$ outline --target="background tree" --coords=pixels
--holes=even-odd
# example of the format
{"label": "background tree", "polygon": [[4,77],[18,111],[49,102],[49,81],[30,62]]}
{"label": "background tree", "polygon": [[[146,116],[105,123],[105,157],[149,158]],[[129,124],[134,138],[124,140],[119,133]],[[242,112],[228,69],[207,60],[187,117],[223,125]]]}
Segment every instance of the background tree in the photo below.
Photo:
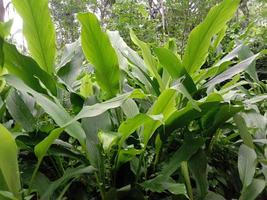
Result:
{"label": "background tree", "polygon": [[79,28],[78,30],[79,25],[76,19],[75,15],[79,12],[83,12],[87,10],[86,8],[87,2],[86,0],[51,0],[50,2],[51,10],[54,20],[57,33],[57,38],[58,44],[61,48],[65,43],[69,43],[73,42],[78,39],[79,35]]}

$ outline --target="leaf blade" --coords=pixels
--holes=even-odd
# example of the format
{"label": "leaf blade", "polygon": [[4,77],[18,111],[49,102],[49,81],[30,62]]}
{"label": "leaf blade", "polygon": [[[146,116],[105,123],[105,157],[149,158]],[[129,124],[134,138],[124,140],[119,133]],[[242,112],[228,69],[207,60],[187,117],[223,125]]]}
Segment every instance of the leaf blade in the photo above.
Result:
{"label": "leaf blade", "polygon": [[42,69],[46,71],[47,73],[52,74],[54,71],[54,62],[56,53],[55,30],[49,12],[48,4],[48,0],[12,0],[12,2],[17,11],[23,19],[23,32],[28,44],[29,49],[33,57]]}
{"label": "leaf blade", "polygon": [[237,9],[239,4],[239,0],[224,0],[222,3],[212,8],[203,22],[199,25],[190,33],[187,46],[186,45],[185,53],[183,59],[183,65],[187,70],[189,74],[193,74],[194,72],[199,70],[204,63],[207,57],[210,44],[212,37],[219,32],[232,17]]}
{"label": "leaf blade", "polygon": [[82,25],[81,38],[82,48],[86,58],[94,65],[95,71],[96,79],[99,85],[107,94],[108,98],[115,96],[120,89],[120,73],[118,59],[115,50],[114,50],[106,33],[102,31],[98,20],[94,14],[90,13],[78,13],[78,19]]}

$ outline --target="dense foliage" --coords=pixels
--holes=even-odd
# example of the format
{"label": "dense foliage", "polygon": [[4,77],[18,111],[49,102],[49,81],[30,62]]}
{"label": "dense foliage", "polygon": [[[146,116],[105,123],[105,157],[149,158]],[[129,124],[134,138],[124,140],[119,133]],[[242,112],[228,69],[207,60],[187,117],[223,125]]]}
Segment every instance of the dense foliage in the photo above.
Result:
{"label": "dense foliage", "polygon": [[[233,19],[241,3],[242,10],[246,10],[243,1],[235,0],[223,0],[209,10],[217,1],[207,1],[206,5],[198,1],[180,1],[193,8],[177,11],[180,7],[170,0],[163,1],[169,10],[165,12],[159,7],[160,18],[152,7],[154,1],[148,1],[151,10],[147,10],[145,5],[137,1],[93,1],[95,7],[90,7],[98,14],[101,21],[90,11],[71,15],[78,10],[88,10],[81,0],[75,9],[55,11],[65,3],[55,0],[51,2],[54,17],[50,16],[48,0],[12,0],[13,5],[23,20],[23,33],[27,43],[27,52],[23,54],[9,38],[12,21],[0,22],[0,56],[1,78],[0,111],[0,200],[37,199],[45,200],[54,199],[102,199],[106,200],[127,199],[139,200],[146,199],[189,199],[210,200],[231,199],[250,200],[267,198],[266,186],[267,182],[267,84],[264,64],[266,51],[264,46],[265,36],[260,34],[266,31],[246,20],[239,23]],[[167,21],[177,20],[181,16],[183,24],[172,24]],[[123,37],[116,31],[109,31],[105,28],[118,29]],[[70,20],[57,24],[61,18]],[[174,30],[183,25],[182,32]],[[130,21],[137,16],[140,21]],[[144,29],[138,32],[141,23]],[[128,27],[121,24],[130,22]],[[130,13],[124,13],[129,7]],[[203,10],[201,16],[198,10]],[[64,18],[64,12],[68,17]]]}

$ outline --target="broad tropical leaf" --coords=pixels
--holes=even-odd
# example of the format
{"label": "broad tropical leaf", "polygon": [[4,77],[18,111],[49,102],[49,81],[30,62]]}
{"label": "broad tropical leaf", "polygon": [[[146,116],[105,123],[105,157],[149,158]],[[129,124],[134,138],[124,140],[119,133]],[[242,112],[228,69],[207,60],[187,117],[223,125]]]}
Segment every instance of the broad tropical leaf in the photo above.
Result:
{"label": "broad tropical leaf", "polygon": [[37,63],[31,58],[27,56],[22,55],[17,49],[14,45],[4,42],[4,46],[3,47],[5,59],[4,62],[4,67],[8,70],[9,74],[15,75],[16,76],[22,80],[29,86],[33,89],[39,92],[46,93],[46,91],[40,86],[39,81],[39,80],[50,90],[51,94],[52,92],[55,96],[57,92],[56,85],[56,84],[52,76],[50,75],[39,67]]}
{"label": "broad tropical leaf", "polygon": [[56,52],[55,30],[50,15],[48,5],[48,0],[12,0],[13,4],[23,20],[23,32],[28,44],[29,49],[31,54],[35,60],[43,70],[50,74],[54,73],[54,63]]}
{"label": "broad tropical leaf", "polygon": [[[165,122],[174,111],[175,113],[176,107],[176,100],[177,94],[176,90],[172,89],[168,89],[164,91],[163,91],[154,104],[148,112],[147,114],[152,115],[158,115],[162,114],[163,116],[163,122]],[[144,126],[143,133],[142,131],[141,135],[143,138],[144,143],[146,146],[148,142],[151,137],[156,130],[156,129],[163,123],[159,121],[151,121],[147,123]]]}
{"label": "broad tropical leaf", "polygon": [[150,46],[146,43],[138,39],[132,29],[130,32],[130,34],[131,38],[134,43],[135,44],[141,49],[145,65],[153,77],[155,77],[159,85],[161,90],[163,90],[163,84],[161,78],[158,73],[157,68],[158,63],[157,62],[155,58],[152,54],[150,48]]}
{"label": "broad tropical leaf", "polygon": [[220,83],[231,78],[237,74],[244,71],[245,70],[257,59],[260,54],[256,54],[235,65],[231,67],[227,70],[215,77],[205,84],[205,87],[212,86],[216,84]]}
{"label": "broad tropical leaf", "polygon": [[181,183],[177,183],[171,178],[169,177],[159,176],[154,179],[143,182],[141,185],[145,190],[149,190],[149,191],[161,193],[165,191],[169,191],[171,193],[175,195],[182,195],[187,196],[187,193],[185,185]]}
{"label": "broad tropical leaf", "polygon": [[243,188],[245,188],[251,184],[255,173],[257,162],[257,156],[255,151],[251,148],[243,144],[243,145],[240,146],[238,154],[238,169],[240,177],[241,180],[243,184]]}
{"label": "broad tropical leaf", "polygon": [[[6,75],[5,77],[9,85],[13,86],[15,88],[20,91],[29,93],[30,94],[35,98],[37,103],[43,108],[45,112],[49,114],[55,121],[59,126],[64,126],[68,123],[73,120],[73,119],[65,109],[60,105],[54,102],[47,97],[42,94],[35,91],[22,82],[22,81],[11,75]],[[70,136],[74,137],[75,138],[85,147],[85,141],[86,137],[84,132],[80,125],[80,123],[74,121],[71,125],[66,128],[66,132],[68,132]]]}
{"label": "broad tropical leaf", "polygon": [[190,33],[188,41],[183,59],[183,64],[186,69],[191,76],[194,73],[199,70],[206,60],[212,37],[220,31],[233,16],[237,9],[239,5],[240,0],[225,0],[215,7],[212,8],[203,22],[199,25]]}
{"label": "broad tropical leaf", "polygon": [[182,78],[184,79],[182,82],[190,94],[191,94],[197,90],[195,85],[192,79],[189,75],[186,70],[183,66],[181,61],[180,58],[175,55],[172,51],[165,48],[157,48],[156,47],[155,52],[161,64],[168,72],[174,80],[177,79]]}
{"label": "broad tropical leaf", "polygon": [[207,174],[208,176],[207,170],[207,166],[208,166],[207,162],[207,157],[203,150],[199,150],[196,154],[192,156],[188,163],[189,163],[190,171],[192,171],[193,176],[196,182],[197,186],[198,196],[199,194],[200,199],[204,199],[208,192],[208,185]]}
{"label": "broad tropical leaf", "polygon": [[[1,124],[0,125],[0,173],[2,172],[5,181],[7,185],[9,191],[13,193],[13,194],[17,199],[21,199],[20,191],[21,187],[20,182],[20,176],[17,157],[18,151],[16,143],[14,138],[12,134]],[[2,188],[0,188],[1,192]]]}
{"label": "broad tropical leaf", "polygon": [[102,31],[99,22],[94,14],[90,13],[85,13],[83,14],[79,14],[78,17],[79,20],[82,25],[81,39],[83,51],[87,60],[93,64],[95,68],[96,79],[99,85],[107,94],[107,98],[113,97],[119,92],[120,88],[120,75],[119,64],[117,56],[115,51],[112,46],[106,33]]}
{"label": "broad tropical leaf", "polygon": [[239,199],[242,200],[255,200],[260,193],[264,190],[265,187],[266,189],[266,184],[264,180],[258,179],[253,179],[251,184],[243,190],[241,195]]}
{"label": "broad tropical leaf", "polygon": [[30,132],[34,130],[35,129],[36,121],[34,117],[29,109],[21,97],[16,91],[12,90],[9,94],[6,100],[6,105],[8,110],[11,115],[17,122],[21,124],[21,125],[25,130]]}

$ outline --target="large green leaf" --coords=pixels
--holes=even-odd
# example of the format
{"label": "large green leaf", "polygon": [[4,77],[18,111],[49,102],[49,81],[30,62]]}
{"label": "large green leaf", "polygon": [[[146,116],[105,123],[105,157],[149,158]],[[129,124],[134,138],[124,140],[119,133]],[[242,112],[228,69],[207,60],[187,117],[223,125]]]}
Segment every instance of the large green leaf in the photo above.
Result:
{"label": "large green leaf", "polygon": [[[21,187],[20,182],[20,178],[18,164],[18,160],[17,154],[18,152],[16,143],[14,138],[12,134],[1,124],[0,125],[0,172],[2,172],[4,178],[7,185],[9,191],[13,193],[13,194],[17,199],[21,199],[20,191]],[[0,188],[1,192],[2,188]]]}
{"label": "large green leaf", "polygon": [[80,45],[80,41],[78,40],[73,43],[69,44],[66,44],[66,45],[63,52],[60,63],[60,67],[57,72],[57,74],[65,84],[66,85],[70,88],[67,89],[72,89],[75,81],[83,69],[82,66],[81,68],[84,58],[83,53]]}
{"label": "large green leaf", "polygon": [[183,108],[174,112],[168,119],[166,122],[166,127],[168,131],[171,131],[177,128],[181,128],[189,123],[194,120],[199,118],[207,113],[210,109],[211,108],[219,108],[221,100],[222,101],[223,100],[221,96],[217,94],[211,94],[205,99],[196,103],[201,110],[201,111],[196,110],[192,104],[190,102]]}
{"label": "large green leaf", "polygon": [[145,65],[148,69],[153,77],[155,77],[159,85],[161,90],[163,90],[163,85],[162,80],[159,74],[158,75],[157,66],[158,64],[155,58],[152,54],[150,48],[150,46],[146,43],[138,39],[133,30],[130,30],[130,33],[131,39],[134,43],[135,44],[141,49]]}
{"label": "large green leaf", "polygon": [[117,108],[123,105],[123,103],[127,100],[131,98],[136,98],[141,99],[145,98],[145,95],[139,90],[133,90],[133,91],[123,94],[108,100],[101,103],[97,103],[93,105],[89,106],[84,106],[80,112],[75,116],[74,120],[78,120],[84,118],[94,117],[99,115],[105,112],[110,109]]}
{"label": "large green leaf", "polygon": [[16,91],[12,90],[9,94],[6,100],[6,106],[9,112],[14,119],[19,123],[20,123],[23,128],[27,131],[32,131],[35,129],[35,125],[36,121],[31,112],[21,97]]}
{"label": "large green leaf", "polygon": [[48,150],[55,140],[58,138],[65,128],[66,127],[61,127],[63,128],[58,128],[53,130],[47,137],[38,144],[35,146],[34,150],[35,154],[37,157],[39,162],[41,161],[46,154]]}
{"label": "large green leaf", "polygon": [[183,59],[183,64],[186,69],[190,75],[198,71],[205,62],[208,54],[208,49],[209,49],[212,37],[220,31],[233,16],[237,9],[239,4],[240,0],[224,0],[224,1],[210,10],[207,16],[203,22],[199,25],[190,33],[188,41]]}
{"label": "large green leaf", "polygon": [[31,54],[35,60],[43,70],[50,74],[54,73],[54,63],[56,52],[55,32],[54,28],[49,12],[48,4],[48,0],[12,0],[12,2],[17,11],[23,19],[23,32],[28,44],[29,49]]}
{"label": "large green leaf", "polygon": [[166,191],[168,191],[173,194],[176,195],[182,195],[187,196],[187,193],[185,185],[180,183],[176,183],[171,177],[165,177],[160,175],[154,179],[149,180],[142,183],[141,186],[146,190],[148,190],[154,192],[162,193]]}
{"label": "large green leaf", "polygon": [[214,86],[214,85],[222,82],[231,78],[237,74],[244,71],[245,70],[259,57],[260,53],[255,55],[254,55],[233,66],[227,70],[210,80],[209,82],[205,84],[206,87],[210,86]]}
{"label": "large green leaf", "polygon": [[[154,104],[148,112],[147,114],[152,115],[158,115],[162,114],[163,116],[163,121],[164,123],[169,117],[176,109],[176,103],[177,91],[173,89],[167,89],[165,90],[164,90],[155,102]],[[151,137],[156,130],[162,123],[163,122],[158,121],[148,121],[144,126],[143,133],[142,131],[141,135],[143,138],[144,143],[146,146],[148,142]]]}
{"label": "large green leaf", "polygon": [[[255,61],[251,63],[246,70],[246,71],[255,82],[258,82],[259,81],[256,69],[256,61]],[[254,55],[254,54],[250,49],[249,47],[244,45],[240,52],[238,56],[240,60],[244,60]]]}
{"label": "large green leaf", "polygon": [[183,76],[184,80],[182,82],[184,86],[185,86],[189,93],[191,93],[191,94],[197,90],[195,85],[192,79],[189,75],[186,70],[183,66],[181,61],[180,58],[175,55],[172,51],[165,48],[157,48],[154,50],[161,64],[168,72],[174,80],[177,79],[182,78]]}
{"label": "large green leaf", "polygon": [[253,179],[251,184],[247,187],[244,189],[243,190],[239,199],[240,200],[255,200],[260,193],[264,190],[265,187],[266,189],[266,184],[264,180],[258,179]]}
{"label": "large green leaf", "polygon": [[255,151],[251,148],[243,144],[243,145],[240,146],[238,154],[238,169],[240,177],[241,180],[243,184],[243,188],[245,188],[251,184],[256,170],[257,160],[257,156]]}
{"label": "large green leaf", "polygon": [[34,147],[34,152],[38,159],[38,162],[33,173],[30,183],[29,187],[32,188],[36,176],[41,163],[46,154],[48,150],[57,138],[58,138],[65,128],[66,127],[61,127],[63,128],[58,128],[53,130],[47,137]]}
{"label": "large green leaf", "polygon": [[120,35],[118,31],[109,31],[108,34],[112,44],[116,51],[120,62],[120,68],[124,70],[131,78],[135,79],[137,83],[140,82],[144,85],[147,91],[152,91],[149,93],[153,93],[153,89],[157,93],[159,89],[158,90],[158,86],[155,86],[147,72],[148,71],[145,66],[145,64],[141,57],[139,56],[137,52],[130,48],[125,42]]}
{"label": "large green leaf", "polygon": [[16,45],[9,44],[5,42],[3,47],[4,51],[5,61],[4,60],[4,65],[8,70],[10,75],[11,74],[12,74],[16,76],[22,80],[29,86],[33,89],[39,92],[46,93],[44,89],[40,86],[39,82],[39,78],[43,84],[54,94],[58,93],[57,92],[56,85],[54,80],[53,77],[40,68],[36,62],[31,58],[23,55],[19,52],[15,46]]}
{"label": "large green leaf", "polygon": [[150,124],[157,121],[161,124],[163,119],[163,116],[161,115],[148,115],[140,113],[141,114],[139,114],[132,118],[130,118],[123,122],[120,126],[118,130],[119,133],[121,134],[120,145],[135,131],[142,125],[147,123],[151,123]]}
{"label": "large green leaf", "polygon": [[253,149],[254,147],[252,135],[250,134],[249,129],[246,124],[246,122],[242,116],[238,114],[234,116],[234,121],[236,124],[239,130],[239,133],[244,143],[244,144]]}
{"label": "large green leaf", "polygon": [[83,14],[78,14],[78,19],[82,25],[81,40],[82,44],[82,48],[86,58],[94,65],[95,71],[96,79],[99,85],[107,94],[107,98],[115,96],[118,92],[120,88],[120,75],[119,64],[117,56],[115,51],[112,46],[106,33],[102,31],[99,22],[94,14],[90,13],[85,13]]}
{"label": "large green leaf", "polygon": [[31,94],[36,100],[37,103],[43,108],[46,113],[48,113],[59,126],[64,126],[70,122],[71,121],[73,122],[71,125],[66,128],[66,132],[68,132],[70,136],[74,137],[75,138],[84,146],[86,137],[84,132],[80,125],[80,123],[73,121],[72,121],[73,119],[69,114],[61,105],[54,102],[47,97],[35,91],[29,87],[27,85],[17,78],[11,75],[6,75],[5,77],[8,84],[12,86],[18,90],[24,92]]}
{"label": "large green leaf", "polygon": [[192,173],[197,185],[197,189],[200,199],[204,199],[208,192],[208,188],[207,171],[207,157],[204,151],[203,150],[199,150],[196,154],[192,156],[188,163],[189,163],[190,170]]}

